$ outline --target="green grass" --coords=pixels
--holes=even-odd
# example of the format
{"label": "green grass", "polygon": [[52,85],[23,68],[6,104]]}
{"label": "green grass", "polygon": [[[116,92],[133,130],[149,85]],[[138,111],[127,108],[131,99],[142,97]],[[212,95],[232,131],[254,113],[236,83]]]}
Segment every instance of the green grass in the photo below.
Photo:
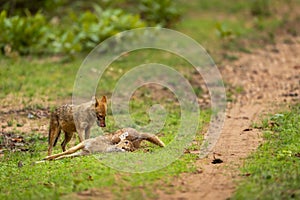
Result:
{"label": "green grass", "polygon": [[246,161],[242,169],[242,174],[246,176],[244,181],[239,186],[233,198],[234,199],[300,199],[300,131],[300,105],[298,104],[289,111],[274,115],[267,120],[263,121],[261,126],[264,130],[264,142],[255,153],[250,156]]}
{"label": "green grass", "polygon": [[[198,155],[190,154],[185,154],[167,167],[153,172],[138,174],[121,172],[106,166],[104,161],[99,161],[92,156],[38,164],[32,166],[32,162],[39,160],[46,155],[47,143],[45,138],[39,136],[35,133],[25,133],[27,140],[34,140],[29,146],[30,150],[26,152],[6,153],[4,157],[0,157],[0,199],[58,199],[73,192],[83,191],[89,188],[97,188],[110,191],[119,199],[140,199],[146,196],[154,198],[153,188],[171,183],[173,177],[185,172],[191,173],[195,171],[195,161]],[[224,58],[230,61],[238,59],[230,54],[230,50],[237,50],[249,53],[248,49],[240,44],[240,40],[249,39],[258,39],[264,36],[268,42],[274,39],[274,35],[270,34],[282,24],[285,18],[276,18],[272,16],[254,16],[250,15],[252,1],[243,1],[197,0],[188,2],[180,0],[180,5],[186,12],[183,16],[181,22],[175,25],[175,29],[190,36],[204,46],[218,63]],[[9,102],[10,107],[22,107],[41,108],[50,102],[56,105],[62,100],[71,100],[73,86],[76,74],[84,57],[80,55],[73,60],[68,62],[57,61],[55,57],[51,58],[34,56],[30,57],[19,57],[12,59],[0,57],[0,102]],[[270,185],[270,189],[265,189],[266,193],[274,188],[290,187],[287,191],[279,194],[283,197],[299,194],[299,190],[292,188],[299,184],[299,158],[294,156],[295,151],[299,153],[298,146],[287,145],[283,147],[283,143],[274,143],[278,138],[285,139],[277,130],[288,124],[283,121],[281,125],[269,129],[273,133],[265,136],[270,139],[268,150],[261,149],[252,159],[262,158],[261,165],[247,164],[244,173],[250,173],[249,180],[253,179],[249,184],[244,186],[247,193],[237,193],[236,198],[251,197],[262,192],[254,186],[259,185],[263,189]],[[111,95],[112,90],[120,77],[137,65],[154,62],[172,66],[191,82],[200,77],[193,77],[193,67],[183,59],[169,53],[156,50],[147,50],[142,52],[136,51],[122,57],[112,64],[104,74],[97,87],[97,95]],[[130,103],[130,110],[134,122],[138,125],[145,125],[149,123],[147,111],[151,105],[159,103],[165,107],[169,114],[160,137],[167,144],[171,143],[179,126],[180,115],[179,108],[173,96],[157,99],[152,96],[154,91],[146,87],[139,88],[140,95]],[[142,147],[150,152],[145,153],[139,151],[132,154],[135,156],[151,154],[161,150],[153,145],[148,144]],[[200,125],[198,134],[208,122],[210,114],[206,109],[199,117]],[[116,125],[109,109],[106,131],[110,132],[116,130]],[[201,98],[202,92],[200,85],[191,83],[197,95]],[[284,171],[286,166],[289,171],[283,176],[277,177],[273,174]],[[284,116],[274,120],[290,119],[291,114],[285,113]],[[291,130],[299,130],[299,116],[297,122],[289,124],[298,124],[298,129],[289,128],[289,134],[295,133]],[[232,93],[242,93],[244,88],[236,87]],[[14,126],[16,122],[10,117],[7,122],[9,126]],[[280,181],[286,178],[293,180],[289,182],[284,182],[284,186],[280,185]],[[193,144],[189,148],[196,151],[200,145]],[[196,137],[197,144],[201,142],[202,137],[199,133]],[[23,162],[23,167],[18,167],[19,160]],[[278,0],[276,6],[286,2]],[[60,148],[56,147],[54,153],[60,152]],[[274,161],[282,163],[277,168]],[[298,181],[294,181],[297,177],[292,176],[298,173]],[[98,134],[97,130],[93,130],[94,135]],[[289,140],[296,140],[296,135]],[[262,167],[272,167],[265,170]],[[277,195],[280,190],[273,192]],[[252,44],[261,44],[253,41]],[[267,121],[263,125],[267,127]],[[293,170],[298,169],[297,173]]]}
{"label": "green grass", "polygon": [[[112,187],[108,190],[116,189],[116,196],[124,188],[130,186],[134,188],[137,187],[148,187],[152,185],[154,181],[166,176],[166,181],[172,176],[177,175],[183,172],[194,171],[188,163],[192,163],[196,157],[195,155],[188,155],[168,166],[167,168],[150,173],[140,174],[131,174],[119,172],[103,164],[93,156],[89,156],[75,159],[68,159],[60,161],[44,163],[33,165],[30,163],[34,161],[39,157],[32,154],[28,157],[28,153],[16,153],[13,155],[7,155],[2,159],[6,161],[1,167],[1,174],[0,199],[56,199],[65,194],[73,192],[82,191],[91,188],[106,189],[106,187]],[[18,168],[17,164],[20,160],[24,163],[24,167]],[[124,181],[119,181],[116,177],[117,176]]]}
{"label": "green grass", "polygon": [[[260,0],[246,1],[240,0],[236,1],[232,0],[226,1],[212,0],[203,0],[199,1],[190,1],[187,3],[182,0],[182,7],[186,12],[182,17],[181,23],[176,25],[176,29],[190,36],[203,45],[218,63],[225,59],[229,59],[231,62],[231,56],[228,56],[228,51],[237,51],[250,52],[249,48],[254,48],[261,47],[267,43],[274,43],[274,39],[276,38],[276,30],[280,29],[283,30],[287,21],[293,21],[292,13],[299,8],[299,0],[293,0],[289,1],[277,0],[272,1],[266,0]],[[261,10],[257,13],[253,13],[252,10]],[[265,11],[270,13],[266,15]],[[226,54],[223,53],[224,50]]]}
{"label": "green grass", "polygon": [[[42,107],[44,102],[55,101],[67,98],[71,100],[75,78],[78,70],[82,63],[84,57],[80,56],[72,62],[63,63],[58,61],[51,61],[52,58],[44,58],[40,60],[35,57],[29,59],[21,58],[14,60],[4,58],[0,60],[0,91],[1,89],[0,99],[11,98],[16,99],[16,102],[10,101],[11,105],[23,103],[25,107]],[[142,64],[153,63],[160,63],[171,67],[179,71],[183,76],[189,80],[193,79],[191,75],[194,69],[187,61],[173,54],[159,50],[145,49],[147,50],[142,50],[134,51],[127,55],[121,57],[110,65],[105,71],[98,84],[97,95],[107,95],[110,97],[119,79],[130,70]],[[201,94],[201,86],[196,84],[192,85],[199,96]],[[141,92],[151,96],[151,92],[155,92],[145,88],[140,88]]]}
{"label": "green grass", "polygon": [[15,60],[2,57],[0,61],[0,91],[1,89],[0,99],[5,97],[9,94],[14,96],[32,98],[43,98],[47,97],[53,99],[70,97],[72,93],[72,89],[75,75],[81,63],[79,59],[71,63],[64,63],[55,61],[51,61],[51,58],[47,59],[48,58],[37,59],[39,58],[20,58]]}
{"label": "green grass", "polygon": [[[172,177],[184,172],[191,172],[195,171],[194,163],[197,158],[197,154],[184,154],[178,159],[166,167],[153,172],[139,173],[129,173],[118,171],[109,167],[114,162],[118,162],[115,164],[123,164],[118,161],[126,154],[112,154],[108,157],[100,154],[100,161],[93,156],[89,156],[71,159],[34,164],[32,163],[39,160],[46,156],[47,145],[46,138],[34,134],[30,134],[24,139],[31,141],[28,152],[7,152],[4,156],[0,158],[0,176],[1,180],[0,191],[0,199],[57,199],[66,194],[85,190],[89,188],[96,188],[111,191],[116,196],[123,197],[123,195],[141,195],[140,188],[144,188],[144,192],[146,192],[148,197],[151,197],[151,189],[157,181],[162,179],[167,186]],[[163,135],[159,136],[167,145],[172,141],[180,119],[178,119],[177,112],[170,112],[166,121],[166,125],[162,131]],[[129,164],[135,162],[130,159],[138,159],[143,156],[147,158],[158,152],[158,156],[168,158],[167,151],[160,153],[165,150],[144,142],[143,149],[148,149],[146,153],[142,151],[138,151],[133,153],[128,153],[129,162],[123,162],[124,168]],[[200,142],[202,138],[199,132],[201,128],[208,122],[210,116],[208,112],[204,112],[199,116],[200,122],[200,128],[196,137],[196,141]],[[107,123],[107,131],[112,131],[114,128],[112,116],[108,116]],[[133,112],[133,115],[141,120],[146,120],[146,115]],[[59,145],[55,149],[54,154],[61,151]],[[123,192],[124,188],[133,188],[128,192]],[[154,163],[149,158],[144,164]],[[24,167],[17,167],[20,160]],[[188,148],[196,149],[195,145]],[[158,166],[161,163],[157,162]]]}

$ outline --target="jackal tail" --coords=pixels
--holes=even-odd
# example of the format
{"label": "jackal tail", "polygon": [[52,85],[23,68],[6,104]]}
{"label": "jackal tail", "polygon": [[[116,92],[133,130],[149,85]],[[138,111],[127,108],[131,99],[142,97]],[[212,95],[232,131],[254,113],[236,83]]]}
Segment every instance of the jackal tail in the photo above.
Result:
{"label": "jackal tail", "polygon": [[51,145],[51,140],[52,142],[54,138],[54,141],[53,146],[55,146],[59,138],[61,131],[60,127],[59,126],[59,122],[58,117],[56,113],[52,113],[50,119],[50,126],[48,136],[48,144]]}

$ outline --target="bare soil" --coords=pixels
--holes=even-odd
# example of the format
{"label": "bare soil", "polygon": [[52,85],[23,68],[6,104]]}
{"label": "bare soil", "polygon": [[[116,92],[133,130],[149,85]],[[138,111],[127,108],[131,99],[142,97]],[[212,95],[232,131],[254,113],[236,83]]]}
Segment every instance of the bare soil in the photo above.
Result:
{"label": "bare soil", "polygon": [[[289,104],[300,102],[300,60],[298,56],[300,55],[300,38],[289,38],[280,38],[275,45],[269,45],[262,49],[258,50],[254,50],[251,54],[241,53],[236,53],[238,60],[220,67],[221,72],[225,81],[235,87],[240,87],[244,89],[241,94],[235,96],[235,101],[228,105],[227,114],[227,118],[220,138],[212,153],[205,158],[197,161],[198,173],[192,174],[184,174],[179,177],[175,178],[173,184],[167,188],[160,188],[155,191],[159,196],[159,199],[219,199],[229,199],[235,190],[238,180],[247,175],[240,174],[239,169],[246,157],[257,148],[262,141],[261,130],[252,128],[253,122],[259,122],[266,113],[273,113],[277,110]],[[221,162],[213,164],[214,158]]]}

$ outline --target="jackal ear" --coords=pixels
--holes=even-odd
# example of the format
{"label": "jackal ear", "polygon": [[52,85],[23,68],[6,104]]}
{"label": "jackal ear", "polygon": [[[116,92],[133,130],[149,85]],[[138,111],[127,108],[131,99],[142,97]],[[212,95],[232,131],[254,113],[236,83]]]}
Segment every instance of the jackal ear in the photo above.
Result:
{"label": "jackal ear", "polygon": [[100,104],[99,100],[95,97],[94,96],[95,103],[95,107],[96,107]]}
{"label": "jackal ear", "polygon": [[103,103],[107,103],[107,99],[106,96],[102,96],[101,101]]}

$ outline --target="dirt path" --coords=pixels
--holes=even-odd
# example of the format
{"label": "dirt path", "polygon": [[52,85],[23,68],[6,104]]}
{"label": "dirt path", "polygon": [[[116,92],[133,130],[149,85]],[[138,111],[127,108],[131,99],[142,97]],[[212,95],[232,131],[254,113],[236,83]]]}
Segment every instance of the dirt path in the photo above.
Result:
{"label": "dirt path", "polygon": [[250,128],[254,121],[259,121],[264,114],[274,112],[274,109],[286,102],[300,102],[300,38],[281,38],[276,45],[270,45],[265,48],[260,50],[256,50],[250,54],[237,53],[238,60],[221,68],[221,72],[225,81],[231,84],[235,87],[242,86],[243,90],[242,94],[237,96],[236,101],[228,106],[226,122],[220,138],[214,149],[215,156],[224,162],[220,164],[212,164],[213,154],[209,155],[206,159],[197,161],[198,173],[192,175],[188,174],[184,174],[175,180],[173,185],[168,187],[173,187],[173,192],[172,194],[166,194],[165,190],[170,191],[172,188],[156,191],[159,195],[159,199],[227,199],[231,196],[235,189],[236,181],[242,177],[237,168],[242,165],[244,158],[257,148],[261,140],[261,134],[259,130]]}

